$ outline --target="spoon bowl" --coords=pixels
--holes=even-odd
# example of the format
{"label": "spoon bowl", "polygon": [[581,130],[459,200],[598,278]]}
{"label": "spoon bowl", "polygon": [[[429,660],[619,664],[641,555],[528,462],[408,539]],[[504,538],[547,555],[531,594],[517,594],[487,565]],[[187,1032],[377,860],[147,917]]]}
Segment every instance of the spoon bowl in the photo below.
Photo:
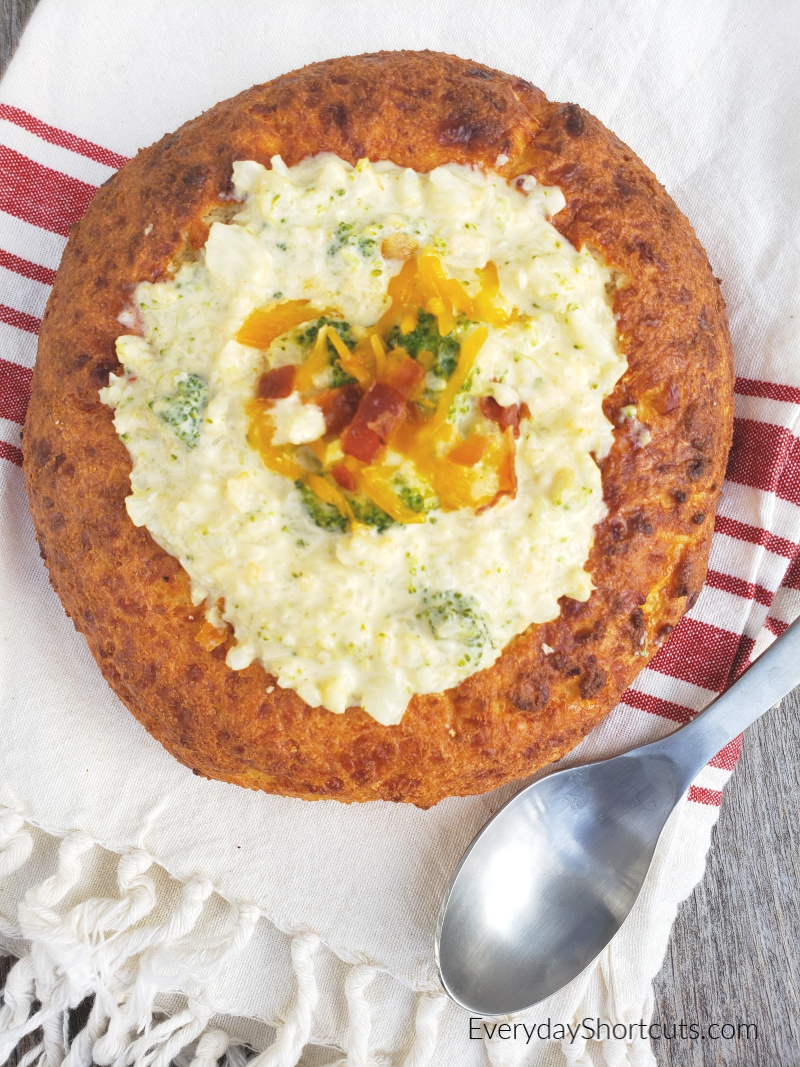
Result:
{"label": "spoon bowl", "polygon": [[800,623],[799,619],[724,693],[682,729],[661,740],[604,761],[555,772],[525,788],[494,815],[471,843],[455,872],[443,900],[436,933],[436,959],[444,989],[461,1006],[478,1015],[503,1015],[527,1008],[556,992],[583,971],[611,941],[629,914],[641,890],[666,821],[696,775],[717,752],[800,682]]}
{"label": "spoon bowl", "polygon": [[577,976],[607,945],[629,913],[644,882],[660,832],[683,790],[680,770],[668,757],[643,750],[598,763],[556,772],[517,795],[496,814],[470,846],[454,876],[440,916],[437,962],[447,991],[457,1003],[477,1014],[494,1015],[514,1012],[546,998]]}

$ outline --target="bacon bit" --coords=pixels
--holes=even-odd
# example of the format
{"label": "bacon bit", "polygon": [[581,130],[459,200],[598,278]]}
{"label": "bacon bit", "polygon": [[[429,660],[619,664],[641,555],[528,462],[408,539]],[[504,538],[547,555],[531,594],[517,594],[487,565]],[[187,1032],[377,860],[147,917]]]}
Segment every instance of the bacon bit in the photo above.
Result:
{"label": "bacon bit", "polygon": [[477,509],[477,513],[482,513],[495,505],[505,494],[515,498],[517,489],[517,479],[515,461],[515,448],[513,432],[510,427],[503,432],[503,440],[501,445],[502,453],[498,466],[498,490],[490,501]]}
{"label": "bacon bit", "polygon": [[479,407],[483,416],[489,420],[496,423],[501,430],[512,429],[515,438],[519,437],[519,423],[523,415],[523,406],[526,416],[530,414],[526,404],[522,406],[518,404],[502,407],[491,395],[480,399]]}
{"label": "bacon bit", "polygon": [[393,365],[387,366],[385,381],[390,385],[406,400],[420,387],[426,376],[426,371],[417,361],[403,352],[403,357],[400,362]]}
{"label": "bacon bit", "polygon": [[363,395],[362,389],[357,385],[353,384],[327,390],[312,398],[322,411],[325,421],[325,435],[341,433],[352,421],[356,414]]}
{"label": "bacon bit", "polygon": [[385,441],[403,420],[406,414],[405,398],[393,386],[383,382],[376,382],[370,388],[362,401],[357,415],[365,424]]}
{"label": "bacon bit", "polygon": [[406,415],[406,403],[402,395],[394,388],[386,383],[378,382],[372,384],[360,404],[355,417],[342,436],[341,440],[343,452],[367,463],[373,462],[381,447],[394,430],[401,424]]}
{"label": "bacon bit", "polygon": [[206,621],[200,628],[198,632],[195,636],[195,642],[206,651],[210,652],[226,641],[230,631],[228,627],[220,629]]}
{"label": "bacon bit", "polygon": [[347,491],[352,492],[356,492],[356,480],[352,472],[344,463],[332,468],[330,473],[339,486]]}
{"label": "bacon bit", "polygon": [[447,458],[452,462],[463,466],[472,467],[481,459],[486,450],[488,442],[487,438],[478,434],[474,434],[461,441],[447,454]]}
{"label": "bacon bit", "polygon": [[341,438],[342,451],[365,464],[369,464],[373,462],[382,448],[383,443],[379,435],[364,425],[353,422],[344,432]]}
{"label": "bacon bit", "polygon": [[264,400],[287,398],[293,391],[297,368],[293,365],[284,365],[270,370],[262,374],[259,380],[256,393],[257,398]]}

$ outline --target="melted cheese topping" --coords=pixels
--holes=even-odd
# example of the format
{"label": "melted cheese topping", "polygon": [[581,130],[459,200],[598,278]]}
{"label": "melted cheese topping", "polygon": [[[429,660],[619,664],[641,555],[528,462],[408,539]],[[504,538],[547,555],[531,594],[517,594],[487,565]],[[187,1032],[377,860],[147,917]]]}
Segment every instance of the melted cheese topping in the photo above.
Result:
{"label": "melted cheese topping", "polygon": [[[560,596],[587,600],[593,584],[585,568],[595,524],[604,517],[600,471],[592,457],[608,454],[613,430],[601,407],[624,370],[607,289],[612,273],[587,250],[576,251],[548,220],[565,205],[560,189],[541,187],[529,176],[512,186],[497,174],[451,163],[424,175],[386,162],[351,165],[325,154],[289,168],[276,156],[271,171],[254,162],[237,162],[232,175],[241,210],[230,223],[214,223],[199,261],[182,266],[174,281],[140,284],[134,293],[143,336],[122,335],[116,345],[124,371],[101,392],[133,461],[128,511],[189,573],[195,604],[205,601],[210,623],[221,623],[215,603],[236,634],[226,662],[238,670],[258,659],[282,686],[292,688],[309,704],[338,712],[357,704],[384,724],[398,723],[411,695],[445,690],[493,663],[514,634],[558,616]],[[479,398],[491,396],[501,405],[528,405],[516,446],[517,492],[484,511],[428,509],[420,522],[339,529],[317,524],[303,487],[267,466],[248,440],[248,408],[264,370],[307,359],[302,326],[287,331],[263,351],[236,341],[253,310],[275,302],[304,300],[347,321],[355,332],[376,322],[389,306],[388,285],[404,264],[390,255],[403,246],[435,250],[445,272],[475,295],[487,262],[496,265],[500,300],[512,314],[506,326],[492,326],[447,416],[465,435],[480,426]],[[294,394],[276,401],[272,413],[280,442],[317,441],[325,428],[318,409]],[[390,447],[382,464],[396,467],[398,484],[415,485],[414,467]],[[433,395],[446,384],[429,372],[426,386]]]}

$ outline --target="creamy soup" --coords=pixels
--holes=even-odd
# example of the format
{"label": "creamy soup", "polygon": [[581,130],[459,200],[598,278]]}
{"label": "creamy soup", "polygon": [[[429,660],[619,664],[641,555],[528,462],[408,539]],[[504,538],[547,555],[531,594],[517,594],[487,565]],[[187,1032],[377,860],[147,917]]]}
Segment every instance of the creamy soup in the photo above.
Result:
{"label": "creamy soup", "polygon": [[493,663],[514,635],[558,615],[560,596],[587,600],[593,584],[585,568],[595,524],[605,516],[599,466],[613,439],[601,405],[625,369],[608,294],[612,272],[588,250],[577,251],[549,221],[565,205],[562,193],[525,177],[511,184],[494,172],[451,163],[423,175],[386,162],[350,164],[323,154],[289,168],[276,156],[270,169],[252,161],[234,164],[233,182],[240,209],[231,221],[214,223],[198,261],[182,266],[172,281],[139,284],[127,322],[138,330],[116,341],[122,370],[102,393],[133,462],[128,512],[189,574],[195,603],[207,612],[206,634],[235,632],[226,663],[236,671],[256,661],[309,704],[337,712],[358,704],[382,724],[398,723],[412,695],[441,691]]}

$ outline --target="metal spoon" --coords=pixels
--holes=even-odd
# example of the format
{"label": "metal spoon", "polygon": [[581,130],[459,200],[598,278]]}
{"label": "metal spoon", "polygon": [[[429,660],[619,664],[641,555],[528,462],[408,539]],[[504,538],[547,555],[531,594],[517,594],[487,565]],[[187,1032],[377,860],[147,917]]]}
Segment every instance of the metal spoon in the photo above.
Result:
{"label": "metal spoon", "polygon": [[528,786],[499,810],[475,837],[455,872],[443,900],[436,932],[436,957],[442,983],[453,1000],[476,1015],[504,1015],[532,1006],[562,988],[588,966],[615,936],[638,897],[666,820],[697,774],[727,744],[800,682],[800,618],[726,691],[683,728],[661,740],[607,760],[556,772]]}

